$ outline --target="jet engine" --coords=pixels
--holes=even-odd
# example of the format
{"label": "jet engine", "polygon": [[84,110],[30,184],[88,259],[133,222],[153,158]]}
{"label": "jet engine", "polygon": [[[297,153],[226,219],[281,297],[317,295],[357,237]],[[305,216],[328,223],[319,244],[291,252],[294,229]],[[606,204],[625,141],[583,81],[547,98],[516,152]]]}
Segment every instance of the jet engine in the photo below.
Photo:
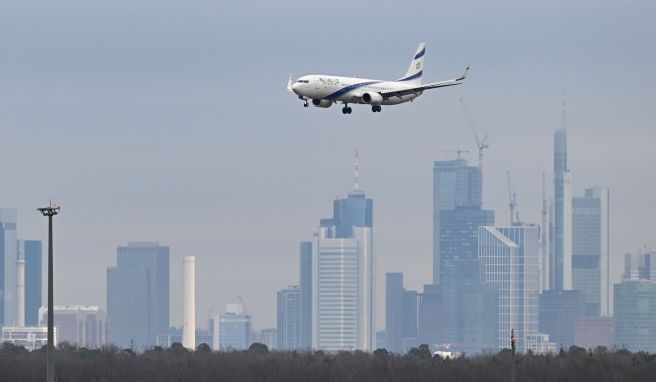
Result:
{"label": "jet engine", "polygon": [[362,96],[362,101],[367,104],[370,104],[374,106],[379,105],[381,104],[383,100],[383,96],[379,93],[364,93]]}
{"label": "jet engine", "polygon": [[312,103],[315,107],[327,108],[331,106],[333,102],[329,100],[321,99],[314,99],[313,98]]}

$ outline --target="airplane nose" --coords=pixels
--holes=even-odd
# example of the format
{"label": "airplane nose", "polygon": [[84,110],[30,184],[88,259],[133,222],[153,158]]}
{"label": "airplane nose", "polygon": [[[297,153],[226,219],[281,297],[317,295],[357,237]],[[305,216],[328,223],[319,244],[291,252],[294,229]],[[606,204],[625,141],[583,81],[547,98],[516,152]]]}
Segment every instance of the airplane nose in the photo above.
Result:
{"label": "airplane nose", "polygon": [[301,85],[300,83],[294,83],[291,88],[293,89],[291,90],[297,94],[299,93]]}

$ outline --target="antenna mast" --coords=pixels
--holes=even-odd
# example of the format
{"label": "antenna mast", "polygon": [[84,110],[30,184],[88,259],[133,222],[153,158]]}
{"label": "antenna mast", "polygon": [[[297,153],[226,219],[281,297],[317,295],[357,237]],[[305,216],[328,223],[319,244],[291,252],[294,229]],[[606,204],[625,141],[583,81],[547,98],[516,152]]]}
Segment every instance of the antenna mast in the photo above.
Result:
{"label": "antenna mast", "polygon": [[359,191],[359,152],[356,148],[354,158],[354,189],[355,191]]}

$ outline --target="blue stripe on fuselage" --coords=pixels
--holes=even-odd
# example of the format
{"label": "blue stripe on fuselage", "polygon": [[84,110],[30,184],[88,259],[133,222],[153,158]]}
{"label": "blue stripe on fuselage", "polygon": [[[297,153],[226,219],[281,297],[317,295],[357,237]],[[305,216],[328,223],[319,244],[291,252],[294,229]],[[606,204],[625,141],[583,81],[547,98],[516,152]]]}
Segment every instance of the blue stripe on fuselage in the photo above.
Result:
{"label": "blue stripe on fuselage", "polygon": [[384,81],[369,81],[367,82],[363,82],[347,86],[338,90],[324,98],[325,99],[331,100],[339,97],[355,89],[365,86],[380,83]]}
{"label": "blue stripe on fuselage", "polygon": [[425,48],[423,49],[418,53],[416,55],[414,58],[415,60],[422,57],[425,53]]}
{"label": "blue stripe on fuselage", "polygon": [[419,71],[419,72],[415,74],[408,77],[402,78],[397,81],[405,81],[412,80],[418,78],[422,76],[423,71]]}

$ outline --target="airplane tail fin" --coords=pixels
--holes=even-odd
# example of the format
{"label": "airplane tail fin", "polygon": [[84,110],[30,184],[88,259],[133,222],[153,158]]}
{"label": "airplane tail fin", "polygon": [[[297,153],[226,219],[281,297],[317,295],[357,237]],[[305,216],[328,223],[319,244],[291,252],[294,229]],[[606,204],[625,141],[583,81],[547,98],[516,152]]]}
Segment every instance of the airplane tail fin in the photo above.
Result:
{"label": "airplane tail fin", "polygon": [[425,43],[420,43],[418,48],[415,54],[405,75],[397,81],[402,81],[412,85],[421,85],[422,74],[423,72],[424,57],[426,45]]}

